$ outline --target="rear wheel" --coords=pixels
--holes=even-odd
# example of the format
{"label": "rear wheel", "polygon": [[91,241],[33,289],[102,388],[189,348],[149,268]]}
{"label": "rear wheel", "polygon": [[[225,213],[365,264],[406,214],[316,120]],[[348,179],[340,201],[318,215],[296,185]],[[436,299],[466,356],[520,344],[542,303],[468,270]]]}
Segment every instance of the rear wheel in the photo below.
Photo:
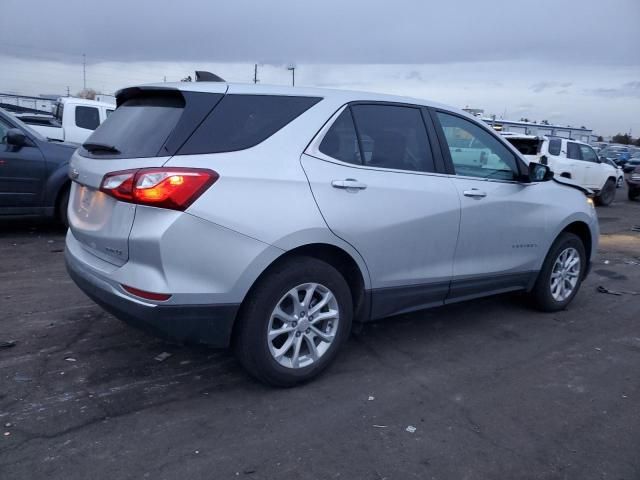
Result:
{"label": "rear wheel", "polygon": [[68,228],[69,224],[68,223],[68,206],[70,191],[70,187],[65,187],[59,197],[57,205],[57,217],[64,226]]}
{"label": "rear wheel", "polygon": [[602,206],[606,206],[610,205],[613,201],[615,197],[616,187],[616,182],[612,179],[608,179],[599,194],[595,199],[598,205]]}
{"label": "rear wheel", "polygon": [[325,369],[337,355],[340,346],[347,337],[351,327],[353,312],[351,293],[348,285],[340,273],[329,264],[311,257],[297,257],[277,266],[258,283],[241,309],[234,345],[237,358],[250,374],[268,384],[276,386],[292,386],[312,379]]}
{"label": "rear wheel", "polygon": [[640,189],[629,188],[628,192],[628,196],[629,200],[633,200],[637,199],[640,195]]}
{"label": "rear wheel", "polygon": [[530,295],[535,307],[543,311],[551,312],[564,309],[572,300],[577,293],[581,284],[586,266],[586,256],[584,246],[580,238],[574,234],[565,232],[557,238],[548,253],[535,285]]}

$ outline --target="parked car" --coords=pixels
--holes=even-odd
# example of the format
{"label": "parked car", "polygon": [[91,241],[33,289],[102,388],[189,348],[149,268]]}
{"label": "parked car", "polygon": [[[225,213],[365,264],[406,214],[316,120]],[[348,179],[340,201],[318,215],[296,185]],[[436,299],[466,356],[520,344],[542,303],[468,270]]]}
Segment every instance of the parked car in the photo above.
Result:
{"label": "parked car", "polygon": [[605,157],[601,157],[601,160],[605,163],[607,163],[613,167],[616,171],[616,184],[617,188],[621,188],[624,184],[624,171],[622,167],[621,167],[612,160]]}
{"label": "parked car", "polygon": [[599,205],[607,206],[615,199],[616,187],[618,182],[616,168],[599,158],[591,146],[585,143],[569,139],[549,136],[517,135],[511,135],[505,138],[519,150],[527,161],[539,162],[548,165],[557,176],[568,178],[580,186],[594,190],[596,194],[595,199]]}
{"label": "parked car", "polygon": [[66,224],[70,182],[67,174],[69,161],[76,146],[60,142],[50,141],[9,113],[0,108],[0,216],[32,216],[55,217]]}
{"label": "parked car", "polygon": [[72,97],[61,97],[56,105],[53,120],[44,124],[41,117],[34,117],[30,115],[22,116],[22,120],[44,136],[51,139],[80,144],[86,140],[93,131],[115,110],[115,105],[108,103]]}
{"label": "parked car", "polygon": [[633,157],[627,162],[625,164],[623,168],[624,173],[630,173],[636,169],[636,167],[640,165],[640,156],[638,157]]}
{"label": "parked car", "polygon": [[622,167],[628,161],[630,157],[630,153],[628,147],[616,146],[609,146],[599,152],[599,156],[612,160],[618,165]]}
{"label": "parked car", "polygon": [[361,322],[503,292],[526,291],[536,306],[545,311],[564,310],[575,296],[597,250],[598,224],[593,203],[583,188],[553,180],[548,166],[525,162],[518,151],[479,120],[458,110],[425,101],[392,96],[329,90],[200,82],[135,87],[118,91],[118,107],[73,156],[69,170],[73,179],[65,257],[69,274],[86,294],[120,319],[177,340],[202,342],[221,347],[232,345],[242,365],[257,378],[274,385],[292,385],[316,376],[333,360],[355,321]]}
{"label": "parked car", "polygon": [[629,200],[634,200],[640,197],[640,166],[636,166],[634,170],[630,172],[630,174],[627,180],[628,192],[628,196]]}

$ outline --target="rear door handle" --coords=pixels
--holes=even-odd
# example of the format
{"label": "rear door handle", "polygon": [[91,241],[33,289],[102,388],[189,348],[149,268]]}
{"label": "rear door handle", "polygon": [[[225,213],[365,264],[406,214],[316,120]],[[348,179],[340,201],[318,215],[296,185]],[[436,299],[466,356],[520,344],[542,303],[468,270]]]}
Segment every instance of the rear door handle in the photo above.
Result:
{"label": "rear door handle", "polygon": [[463,192],[464,196],[476,198],[482,198],[487,196],[487,193],[474,188],[470,190],[466,190]]}
{"label": "rear door handle", "polygon": [[332,181],[331,185],[335,188],[344,189],[354,189],[363,190],[367,188],[367,185],[356,180],[357,179],[351,179],[349,178],[344,180],[336,180]]}

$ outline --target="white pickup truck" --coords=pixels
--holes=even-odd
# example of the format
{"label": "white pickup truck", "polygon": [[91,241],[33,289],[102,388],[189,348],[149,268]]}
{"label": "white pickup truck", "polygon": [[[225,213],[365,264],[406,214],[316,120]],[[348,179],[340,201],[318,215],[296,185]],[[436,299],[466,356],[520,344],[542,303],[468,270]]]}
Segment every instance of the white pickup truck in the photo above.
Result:
{"label": "white pickup truck", "polygon": [[116,108],[115,104],[72,97],[61,97],[57,103],[54,112],[55,122],[44,122],[36,116],[21,116],[21,119],[33,129],[50,139],[79,144],[83,143],[93,132]]}
{"label": "white pickup truck", "polygon": [[618,175],[615,168],[600,159],[594,149],[588,144],[574,140],[558,137],[525,135],[504,133],[504,137],[521,152],[526,160],[541,163],[549,166],[556,176],[568,178],[577,185],[593,190],[596,194],[595,200],[598,205],[607,206],[615,199]]}

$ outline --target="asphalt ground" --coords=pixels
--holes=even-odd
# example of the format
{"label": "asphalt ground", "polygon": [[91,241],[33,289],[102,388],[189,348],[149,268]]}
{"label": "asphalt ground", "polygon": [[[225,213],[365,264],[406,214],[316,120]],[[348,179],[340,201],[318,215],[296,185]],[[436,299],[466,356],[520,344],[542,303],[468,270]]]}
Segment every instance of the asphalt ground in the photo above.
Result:
{"label": "asphalt ground", "polygon": [[[0,225],[0,342],[14,340],[16,346],[0,349],[0,479],[333,479],[640,479],[640,295],[598,293],[598,285],[615,291],[640,292],[640,233],[630,229],[640,223],[640,202],[628,202],[625,190],[618,190],[617,201],[609,208],[598,208],[602,233],[598,260],[568,311],[544,315],[528,308],[520,295],[504,295],[406,315],[367,325],[349,340],[334,365],[316,381],[294,389],[272,389],[248,378],[229,352],[167,343],[126,326],[94,305],[68,278],[63,263],[64,231],[57,226],[36,221],[3,221]],[[165,352],[171,356],[160,362],[155,357]]]}

